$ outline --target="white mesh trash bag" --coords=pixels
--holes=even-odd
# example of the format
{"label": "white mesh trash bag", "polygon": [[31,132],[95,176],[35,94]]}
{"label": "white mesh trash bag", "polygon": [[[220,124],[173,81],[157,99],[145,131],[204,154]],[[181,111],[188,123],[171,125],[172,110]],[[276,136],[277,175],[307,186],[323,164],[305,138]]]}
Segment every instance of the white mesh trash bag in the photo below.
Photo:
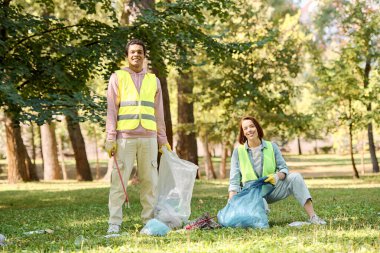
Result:
{"label": "white mesh trash bag", "polygon": [[198,167],[198,166],[185,160],[180,159],[174,152],[170,151],[163,147],[163,154],[161,158],[159,169],[158,192],[158,202],[155,211],[155,218],[166,224],[171,228],[181,227],[183,222],[187,222],[191,212],[191,207],[190,207],[193,188]]}

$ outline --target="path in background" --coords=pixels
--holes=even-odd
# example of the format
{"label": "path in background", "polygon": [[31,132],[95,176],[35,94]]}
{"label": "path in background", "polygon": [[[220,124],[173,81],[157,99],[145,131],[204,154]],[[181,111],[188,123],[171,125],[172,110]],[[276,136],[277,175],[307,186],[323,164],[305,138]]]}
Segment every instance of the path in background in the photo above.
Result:
{"label": "path in background", "polygon": [[[328,177],[347,176],[353,176],[353,171],[351,163],[350,156],[348,155],[322,154],[317,155],[284,155],[287,164],[291,172],[298,172],[302,174],[304,178]],[[360,176],[364,174],[367,175],[372,173],[372,166],[370,160],[369,154],[363,157],[364,167],[364,171],[361,161],[361,157],[358,153],[355,157],[356,166]],[[219,174],[220,157],[213,157],[213,162],[215,170],[218,176]],[[204,166],[203,159],[200,157],[199,162],[202,173],[204,175]],[[230,163],[228,159],[227,166],[227,171],[226,175],[229,176]]]}
{"label": "path in background", "polygon": [[[298,168],[292,168],[291,162],[290,164],[289,162],[290,172],[298,172],[302,174],[304,178],[326,177],[347,176],[353,176],[353,171],[352,166],[341,166],[337,167],[331,166],[308,166],[307,168],[301,169],[297,167]],[[372,169],[373,168],[368,165],[367,165],[364,171],[364,175],[368,175],[368,174],[372,173]],[[359,176],[363,175],[361,168],[357,167],[359,174]]]}
{"label": "path in background", "polygon": [[[304,155],[300,156],[296,155],[285,155],[285,159],[289,168],[291,172],[297,172],[301,173],[305,178],[324,177],[347,176],[353,176],[353,170],[351,162],[349,155],[342,155],[323,154],[319,155]],[[364,175],[372,173],[372,164],[371,166],[369,155],[363,158],[363,165],[360,154],[355,156],[356,167],[359,173],[359,176],[364,174]]]}

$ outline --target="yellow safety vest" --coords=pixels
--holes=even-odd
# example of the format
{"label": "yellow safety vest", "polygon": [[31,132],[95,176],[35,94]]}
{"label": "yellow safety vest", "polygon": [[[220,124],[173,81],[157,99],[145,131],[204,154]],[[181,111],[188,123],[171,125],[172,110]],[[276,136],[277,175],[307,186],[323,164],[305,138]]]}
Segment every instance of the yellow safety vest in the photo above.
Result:
{"label": "yellow safety vest", "polygon": [[[242,177],[242,182],[244,183],[248,181],[256,180],[258,179],[249,158],[248,153],[245,147],[245,145],[239,145],[238,150],[239,164]],[[276,168],[276,164],[274,152],[273,147],[271,142],[267,141],[265,141],[267,148],[263,148],[263,175],[261,176],[266,176],[274,173]]]}
{"label": "yellow safety vest", "polygon": [[156,131],[157,127],[155,115],[155,97],[157,90],[157,83],[155,74],[146,73],[142,82],[140,93],[137,90],[130,74],[124,70],[119,70],[114,73],[116,73],[118,80],[118,86],[120,106],[118,112],[117,130],[132,130],[137,128],[141,121],[141,125],[146,129]]}

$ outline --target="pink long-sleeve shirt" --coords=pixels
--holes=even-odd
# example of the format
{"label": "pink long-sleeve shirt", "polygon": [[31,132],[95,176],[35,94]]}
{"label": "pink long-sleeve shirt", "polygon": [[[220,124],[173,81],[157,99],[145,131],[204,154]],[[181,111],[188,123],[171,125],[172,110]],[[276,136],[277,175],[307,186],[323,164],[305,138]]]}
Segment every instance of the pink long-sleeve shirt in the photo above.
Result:
{"label": "pink long-sleeve shirt", "polygon": [[[155,115],[157,127],[157,131],[148,130],[142,127],[141,122],[137,128],[132,130],[124,130],[122,131],[116,130],[117,124],[117,119],[120,102],[119,94],[118,89],[118,81],[117,76],[114,72],[110,78],[107,91],[107,115],[106,124],[107,140],[113,140],[123,138],[132,138],[157,137],[158,143],[159,146],[168,143],[164,118],[163,101],[161,85],[159,80],[157,77],[157,91],[155,97]],[[137,73],[126,67],[122,70],[128,71],[131,75],[133,81],[138,92],[140,92],[140,90],[144,76],[148,71],[144,68],[141,72]]]}

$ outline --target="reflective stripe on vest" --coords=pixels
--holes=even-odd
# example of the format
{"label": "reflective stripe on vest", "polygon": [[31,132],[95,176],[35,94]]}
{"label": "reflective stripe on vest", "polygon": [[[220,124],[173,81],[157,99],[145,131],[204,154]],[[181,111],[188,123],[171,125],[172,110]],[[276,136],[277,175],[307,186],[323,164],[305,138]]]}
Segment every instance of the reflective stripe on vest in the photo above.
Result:
{"label": "reflective stripe on vest", "polygon": [[[242,182],[244,183],[248,181],[257,180],[257,177],[249,158],[248,153],[248,152],[245,147],[245,145],[240,145],[238,148],[239,165],[240,167],[242,178]],[[267,147],[263,149],[263,175],[261,176],[266,176],[274,173],[276,168],[276,164],[273,147],[271,142],[267,141],[265,141]]]}
{"label": "reflective stripe on vest", "polygon": [[137,128],[141,121],[141,125],[146,129],[156,131],[157,129],[155,114],[154,102],[157,89],[157,83],[155,74],[146,73],[142,82],[140,93],[137,90],[129,73],[123,70],[119,70],[114,73],[116,73],[118,80],[119,87],[118,87],[120,102],[120,106],[118,112],[117,130],[132,130]]}

